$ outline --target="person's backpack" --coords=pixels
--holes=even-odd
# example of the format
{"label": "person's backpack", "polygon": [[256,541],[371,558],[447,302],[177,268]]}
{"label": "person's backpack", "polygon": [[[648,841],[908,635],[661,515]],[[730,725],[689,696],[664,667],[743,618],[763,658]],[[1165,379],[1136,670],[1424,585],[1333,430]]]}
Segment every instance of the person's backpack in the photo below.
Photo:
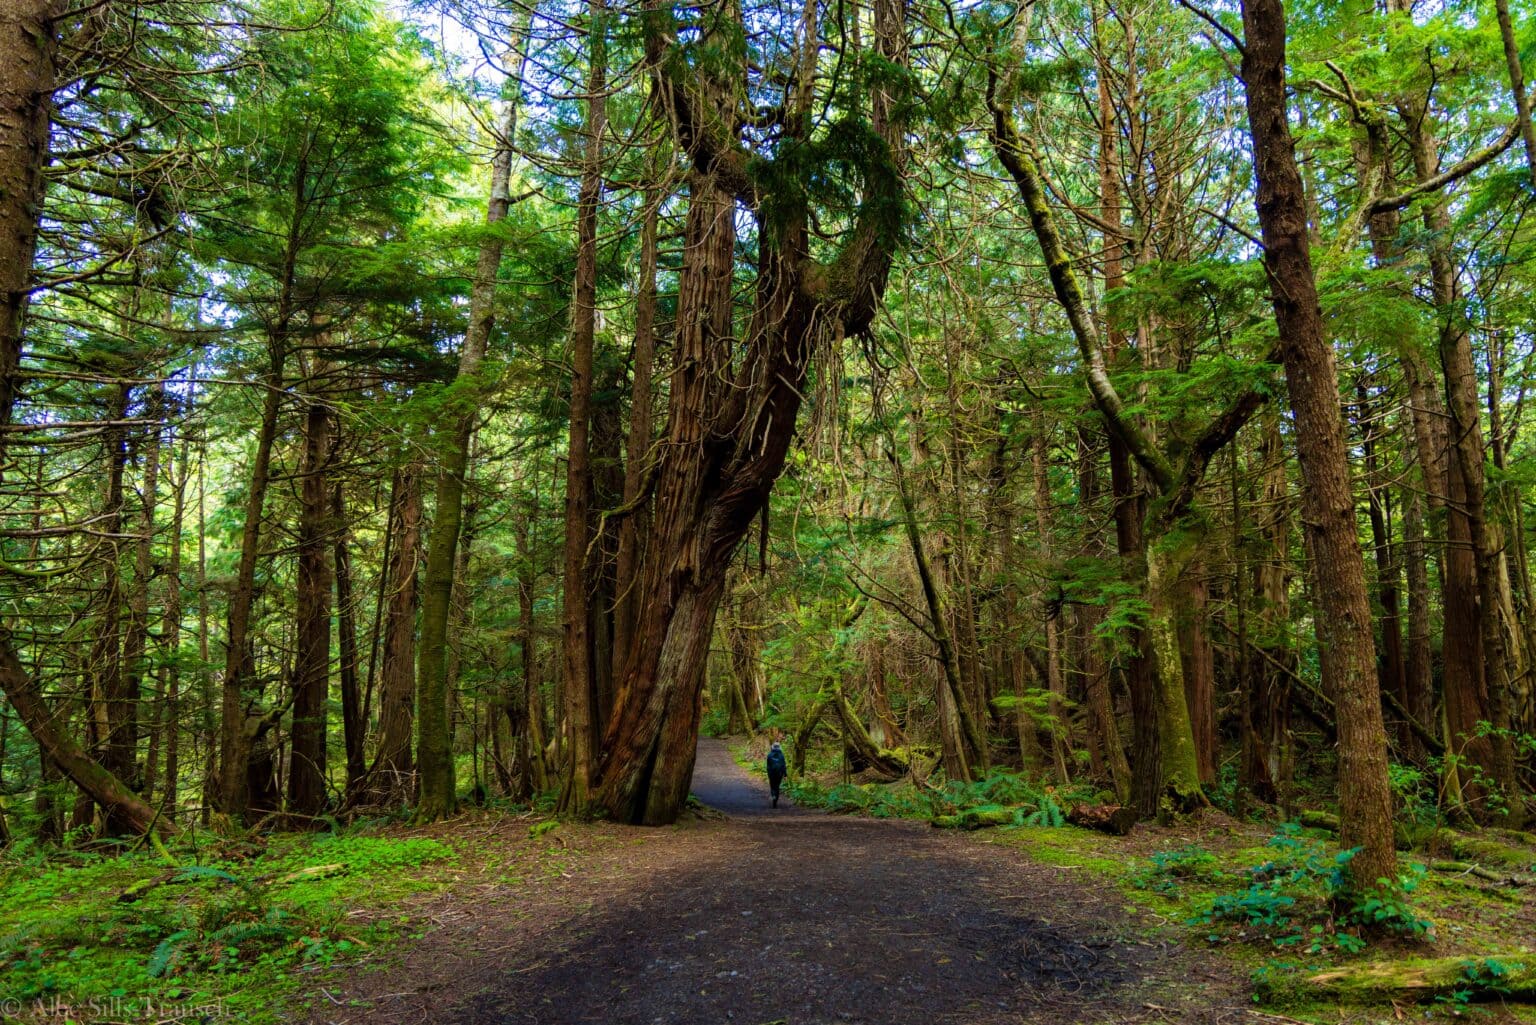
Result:
{"label": "person's backpack", "polygon": [[779,775],[785,775],[787,768],[787,764],[782,750],[771,750],[768,755],[767,762],[767,767],[770,773],[775,773]]}

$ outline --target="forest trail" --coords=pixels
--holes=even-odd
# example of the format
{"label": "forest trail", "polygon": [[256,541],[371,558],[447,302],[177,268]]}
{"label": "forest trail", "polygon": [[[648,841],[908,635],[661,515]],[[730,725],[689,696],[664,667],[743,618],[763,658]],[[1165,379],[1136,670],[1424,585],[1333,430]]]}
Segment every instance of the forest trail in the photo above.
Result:
{"label": "forest trail", "polygon": [[468,908],[461,892],[430,913],[439,924],[397,968],[353,977],[359,992],[331,993],[315,1007],[314,1021],[569,1025],[969,1025],[1174,1022],[1212,1025],[1272,1021],[1249,1009],[1246,987],[1230,970],[1190,952],[1154,924],[1127,914],[1113,891],[1080,882],[1072,871],[1032,862],[1014,849],[914,823],[829,816],[788,804],[770,809],[765,784],[737,767],[722,740],[701,740],[693,793],[727,817],[658,830],[609,828],[615,843],[544,894],[488,893]]}

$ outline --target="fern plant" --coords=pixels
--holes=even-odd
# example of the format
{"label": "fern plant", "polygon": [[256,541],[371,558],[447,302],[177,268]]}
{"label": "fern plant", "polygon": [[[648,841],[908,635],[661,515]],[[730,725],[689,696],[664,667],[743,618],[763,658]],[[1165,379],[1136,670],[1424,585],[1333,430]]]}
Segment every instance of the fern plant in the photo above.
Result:
{"label": "fern plant", "polygon": [[1023,824],[1029,826],[1041,826],[1053,828],[1062,826],[1065,821],[1064,812],[1053,793],[1047,792],[1041,796],[1037,809],[1025,817]]}

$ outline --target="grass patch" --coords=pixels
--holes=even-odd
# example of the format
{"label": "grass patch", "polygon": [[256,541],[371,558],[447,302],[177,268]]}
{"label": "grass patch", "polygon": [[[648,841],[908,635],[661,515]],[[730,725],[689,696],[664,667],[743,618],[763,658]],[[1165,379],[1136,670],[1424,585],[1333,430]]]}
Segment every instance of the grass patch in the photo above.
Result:
{"label": "grass patch", "polygon": [[305,972],[343,963],[413,931],[410,915],[387,913],[407,896],[442,886],[459,857],[450,843],[427,836],[390,834],[366,824],[332,834],[281,835],[264,842],[203,839],[172,846],[168,858],[146,852],[126,854],[11,852],[0,861],[0,997],[12,1009],[56,1017],[66,1008],[74,1019],[134,1016],[133,1008],[156,1008],[160,1017],[176,1017],[178,1008],[217,1007],[219,1014],[251,1022],[284,1020],[279,1002],[302,986]]}

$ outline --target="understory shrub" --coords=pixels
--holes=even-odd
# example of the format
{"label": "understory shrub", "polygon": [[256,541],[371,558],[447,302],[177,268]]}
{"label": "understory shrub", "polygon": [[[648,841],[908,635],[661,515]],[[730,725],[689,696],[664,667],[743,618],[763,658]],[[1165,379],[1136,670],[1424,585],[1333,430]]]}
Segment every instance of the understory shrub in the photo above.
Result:
{"label": "understory shrub", "polygon": [[912,782],[822,785],[812,778],[791,779],[785,786],[796,803],[823,808],[835,813],[856,813],[878,818],[909,818],[928,819],[1001,809],[1009,810],[1012,825],[1059,826],[1065,821],[1065,809],[1074,803],[1095,801],[1097,796],[1089,786],[1078,784],[1062,787],[1042,783],[1016,772],[998,770],[975,782],[948,780],[941,786],[915,786]]}
{"label": "understory shrub", "polygon": [[1296,824],[1286,824],[1266,845],[1275,852],[1274,857],[1244,872],[1249,884],[1241,890],[1218,895],[1195,921],[1213,927],[1207,937],[1213,942],[1265,940],[1277,948],[1300,947],[1314,954],[1332,949],[1347,953],[1362,949],[1370,936],[1386,933],[1416,939],[1433,939],[1433,924],[1415,912],[1408,900],[1425,874],[1424,866],[1415,864],[1395,880],[1378,880],[1374,886],[1362,889],[1351,884],[1348,867],[1359,848],[1330,853],[1322,842],[1304,837]]}
{"label": "understory shrub", "polygon": [[382,888],[407,891],[426,885],[420,873],[404,871],[455,857],[451,847],[428,837],[389,837],[341,833],[287,838],[267,848],[176,849],[188,863],[171,865],[157,855],[72,855],[70,863],[38,861],[0,863],[0,971],[9,998],[30,1001],[58,996],[77,1001],[136,993],[186,992],[201,976],[331,961],[354,952],[372,927],[366,921],[348,919],[347,910]]}

